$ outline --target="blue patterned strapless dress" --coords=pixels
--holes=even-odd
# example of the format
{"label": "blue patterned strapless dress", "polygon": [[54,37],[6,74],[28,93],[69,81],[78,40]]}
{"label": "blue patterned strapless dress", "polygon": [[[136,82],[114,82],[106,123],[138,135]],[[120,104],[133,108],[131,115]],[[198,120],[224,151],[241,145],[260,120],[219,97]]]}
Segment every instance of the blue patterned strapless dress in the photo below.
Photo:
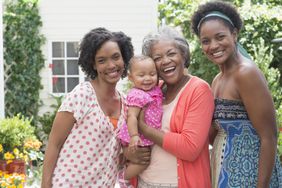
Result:
{"label": "blue patterned strapless dress", "polygon": [[[219,131],[214,141],[211,157],[212,185],[213,188],[255,188],[257,184],[258,172],[258,164],[260,145],[260,140],[248,117],[248,115],[242,102],[238,101],[223,99],[215,99],[215,110],[213,118],[213,125]],[[282,188],[282,168],[277,155],[271,179],[270,188]]]}

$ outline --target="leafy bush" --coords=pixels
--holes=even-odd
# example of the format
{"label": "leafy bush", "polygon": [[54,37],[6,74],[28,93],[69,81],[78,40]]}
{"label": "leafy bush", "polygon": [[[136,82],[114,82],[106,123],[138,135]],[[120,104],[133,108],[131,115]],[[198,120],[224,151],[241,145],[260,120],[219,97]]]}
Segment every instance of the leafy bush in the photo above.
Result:
{"label": "leafy bush", "polygon": [[39,123],[36,129],[36,134],[40,137],[43,142],[43,148],[42,146],[43,151],[45,149],[48,138],[49,135],[52,127],[53,121],[60,106],[62,102],[63,96],[56,96],[52,95],[52,98],[55,99],[56,103],[50,106],[53,111],[49,112],[46,113],[41,116],[39,116],[38,121]]}
{"label": "leafy bush", "polygon": [[41,146],[41,142],[37,139],[34,132],[34,128],[31,124],[31,119],[25,117],[19,114],[11,118],[7,118],[0,120],[0,159],[10,160],[17,159],[22,159],[26,161],[26,162],[34,160],[41,157],[39,150]]}
{"label": "leafy bush", "polygon": [[199,44],[197,44],[192,54],[191,55],[191,64],[189,68],[189,72],[194,75],[199,76],[199,77],[204,79],[205,80],[210,84],[211,84],[213,79],[219,71],[218,67],[211,62],[203,53]]}
{"label": "leafy bush", "polygon": [[[258,44],[252,44],[251,48],[254,50],[254,60],[260,69],[264,74],[268,83],[269,88],[272,94],[276,109],[278,109],[282,104],[282,89],[278,81],[280,78],[280,72],[276,69],[270,66],[271,63],[273,58],[272,51],[273,50],[268,48],[270,48],[265,45],[265,41],[261,38],[259,39],[260,43]],[[282,113],[278,115],[282,117]]]}
{"label": "leafy bush", "polygon": [[19,113],[27,117],[33,117],[33,121],[36,122],[39,108],[41,104],[39,96],[39,92],[42,87],[41,82],[40,70],[44,67],[44,58],[40,47],[45,43],[45,38],[40,33],[40,28],[42,25],[41,17],[39,15],[37,0],[6,0],[4,6],[3,20],[4,26],[3,30],[4,44],[4,60],[5,82],[5,111],[7,116],[11,117]]}
{"label": "leafy bush", "polygon": [[278,149],[277,149],[279,157],[280,156],[282,156],[282,129],[279,133],[278,138]]}
{"label": "leafy bush", "polygon": [[11,150],[15,147],[20,146],[24,143],[25,139],[34,137],[34,127],[32,127],[30,123],[31,119],[26,118],[20,115],[18,115],[12,118],[8,118],[0,120],[0,142],[4,147],[6,149]]}
{"label": "leafy bush", "polygon": [[[272,44],[272,40],[276,38],[282,37],[282,14],[281,12],[282,6],[266,6],[266,4],[255,4],[251,6],[243,6],[239,8],[239,10],[244,20],[244,27],[240,33],[240,42],[247,50],[253,57],[255,53],[255,48],[252,46],[259,46],[262,38],[265,42],[265,46],[270,47],[265,50],[268,54],[271,53],[273,57],[271,61],[271,67],[280,68],[280,75],[282,72],[282,68],[281,64],[282,60],[282,44]],[[282,78],[280,78],[280,84],[282,84]]]}

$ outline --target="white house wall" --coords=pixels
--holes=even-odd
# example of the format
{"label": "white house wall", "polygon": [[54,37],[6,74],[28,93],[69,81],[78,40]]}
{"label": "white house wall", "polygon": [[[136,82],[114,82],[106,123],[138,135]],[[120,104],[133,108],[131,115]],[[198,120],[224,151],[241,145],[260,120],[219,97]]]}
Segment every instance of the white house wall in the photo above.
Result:
{"label": "white house wall", "polygon": [[104,27],[113,31],[122,31],[131,37],[135,49],[135,53],[141,53],[141,46],[143,37],[150,31],[156,30],[157,26],[157,19],[158,13],[157,8],[158,0],[79,0],[41,0],[39,5],[41,17],[43,22],[42,33],[47,38],[46,45],[42,48],[46,59],[45,66],[41,73],[42,81],[44,88],[41,92],[41,98],[44,104],[40,111],[41,114],[50,110],[49,106],[54,102],[50,96],[51,90],[51,69],[49,67],[51,52],[50,46],[52,41],[80,41],[85,34],[92,29],[98,27]]}

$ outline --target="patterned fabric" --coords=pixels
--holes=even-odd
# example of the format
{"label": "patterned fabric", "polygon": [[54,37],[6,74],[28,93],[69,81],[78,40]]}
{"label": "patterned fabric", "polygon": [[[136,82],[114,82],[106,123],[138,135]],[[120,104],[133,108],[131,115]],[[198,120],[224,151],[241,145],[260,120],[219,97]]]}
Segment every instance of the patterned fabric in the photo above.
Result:
{"label": "patterned fabric", "polygon": [[[260,140],[248,117],[248,115],[242,102],[238,101],[222,99],[215,99],[215,104],[214,121],[213,125],[219,131],[215,139],[212,151],[211,158],[212,182],[212,187],[226,188],[227,187],[247,187],[249,188],[256,187],[258,175],[258,164],[260,145]],[[282,188],[282,169],[278,158],[277,156],[271,179],[270,188]]]}
{"label": "patterned fabric", "polygon": [[124,176],[125,174],[125,168],[121,169],[118,173],[118,178],[117,176],[118,180],[119,186],[121,188],[134,188],[134,186],[132,186],[130,180],[125,180]]}
{"label": "patterned fabric", "polygon": [[148,183],[146,182],[141,178],[139,176],[138,180],[138,184],[137,188],[176,188],[179,186],[172,184],[168,184],[162,183],[156,184],[158,183]]}
{"label": "patterned fabric", "polygon": [[[76,187],[91,188],[96,187],[107,188],[111,188],[115,186],[118,169],[118,158],[120,151],[120,146],[119,141],[117,138],[117,128],[116,131],[108,118],[104,113],[99,106],[95,92],[95,91],[90,82],[84,82],[75,87],[73,91],[68,94],[60,107],[59,111],[67,111],[73,113],[76,121],[60,152],[54,172],[52,181],[53,185],[53,188],[61,187],[68,188]],[[118,128],[122,125],[124,114],[122,109],[122,113],[118,122]]]}
{"label": "patterned fabric", "polygon": [[[145,111],[144,113],[145,117],[145,122],[147,125],[157,129],[160,129],[161,125],[162,115],[163,112],[162,107],[162,93],[160,88],[159,87],[155,87],[148,91],[146,92],[142,90],[135,88],[131,89],[128,94],[126,100],[127,105],[129,106],[133,106],[141,108],[145,107]],[[130,140],[130,136],[129,135],[127,125],[125,120],[124,123],[119,133],[119,137],[122,141],[124,143],[128,144]],[[153,142],[145,138],[144,135],[140,134],[140,138],[142,141],[142,146],[148,146],[153,144]]]}

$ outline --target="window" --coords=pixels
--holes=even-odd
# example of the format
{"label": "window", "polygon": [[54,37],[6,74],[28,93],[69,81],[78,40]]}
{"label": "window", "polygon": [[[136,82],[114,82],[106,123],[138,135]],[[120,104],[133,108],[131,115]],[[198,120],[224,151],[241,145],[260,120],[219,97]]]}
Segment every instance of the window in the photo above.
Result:
{"label": "window", "polygon": [[83,72],[79,69],[78,62],[78,42],[63,42],[59,41],[61,42],[52,42],[51,49],[52,53],[51,58],[52,65],[51,63],[50,67],[52,70],[52,93],[60,94],[64,94],[70,92],[78,83],[83,81],[85,80],[85,76]]}

